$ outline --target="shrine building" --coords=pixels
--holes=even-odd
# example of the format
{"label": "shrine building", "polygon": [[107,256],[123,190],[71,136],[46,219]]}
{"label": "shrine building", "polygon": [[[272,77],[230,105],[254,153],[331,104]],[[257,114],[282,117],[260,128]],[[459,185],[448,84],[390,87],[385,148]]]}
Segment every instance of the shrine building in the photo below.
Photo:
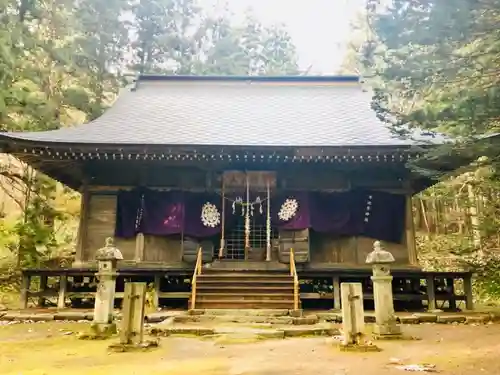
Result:
{"label": "shrine building", "polygon": [[[74,302],[81,302],[90,289],[96,268],[95,254],[109,236],[125,258],[118,265],[122,278],[150,281],[156,289],[159,303],[188,303],[193,308],[296,308],[310,304],[340,306],[339,284],[343,281],[363,281],[368,303],[371,297],[371,267],[364,263],[376,240],[393,255],[394,295],[404,304],[434,307],[440,298],[452,307],[462,299],[471,307],[468,295],[458,297],[453,288],[453,280],[460,277],[470,283],[470,274],[426,273],[418,265],[411,201],[412,196],[435,182],[408,168],[408,162],[419,158],[423,151],[440,141],[424,133],[409,140],[396,137],[370,107],[372,92],[355,76],[244,77],[182,76],[149,76],[145,75],[125,90],[104,114],[90,123],[50,131],[0,134],[0,149],[82,194],[81,215],[73,267],[47,270],[25,270],[25,298],[29,295],[30,278],[41,276],[43,298],[51,297],[46,290],[47,277],[61,277],[61,283]],[[446,293],[439,297],[439,285],[444,285]]]}

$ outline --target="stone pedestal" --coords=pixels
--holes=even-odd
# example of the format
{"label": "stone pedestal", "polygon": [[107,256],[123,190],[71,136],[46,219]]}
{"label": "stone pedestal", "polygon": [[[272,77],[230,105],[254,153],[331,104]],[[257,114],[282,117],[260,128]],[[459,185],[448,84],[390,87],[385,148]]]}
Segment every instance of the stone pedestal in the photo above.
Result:
{"label": "stone pedestal", "polygon": [[395,338],[401,338],[402,334],[401,329],[396,320],[394,308],[392,288],[392,277],[390,273],[390,264],[395,261],[391,253],[382,249],[380,242],[376,241],[374,244],[374,250],[367,256],[366,263],[372,264],[373,272],[371,279],[373,283],[373,290],[375,310],[375,315],[376,321],[373,332],[375,337],[388,339]]}
{"label": "stone pedestal", "polygon": [[339,345],[340,350],[345,351],[360,351],[364,352],[369,351],[378,351],[379,348],[366,341],[365,332],[363,301],[362,284],[360,283],[341,283],[342,309],[342,320],[343,338]]}
{"label": "stone pedestal", "polygon": [[147,285],[141,282],[133,283],[125,283],[125,288],[123,305],[120,335],[120,342],[109,346],[110,350],[119,352],[123,352],[141,350],[145,350],[158,347],[159,341],[143,341],[144,331],[145,305]]}
{"label": "stone pedestal", "polygon": [[117,269],[117,261],[123,259],[121,252],[113,246],[113,242],[112,238],[108,238],[104,248],[98,249],[96,257],[98,264],[98,271],[96,275],[99,281],[95,297],[94,317],[89,334],[81,336],[81,338],[88,339],[105,339],[117,332],[116,325],[113,315],[115,289],[116,285]]}
{"label": "stone pedestal", "polygon": [[342,313],[342,322],[344,336],[342,345],[358,345],[363,343],[364,339],[364,332],[365,328],[364,317],[363,300],[362,287],[361,283],[341,283],[341,292],[343,304]]}

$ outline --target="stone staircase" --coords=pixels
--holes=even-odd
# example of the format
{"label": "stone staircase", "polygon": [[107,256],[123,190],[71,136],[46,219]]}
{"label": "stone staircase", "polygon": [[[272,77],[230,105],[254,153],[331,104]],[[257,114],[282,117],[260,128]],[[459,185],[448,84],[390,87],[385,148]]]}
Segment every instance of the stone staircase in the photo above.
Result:
{"label": "stone staircase", "polygon": [[286,272],[252,271],[237,270],[239,271],[204,269],[202,274],[197,276],[196,297],[195,309],[293,309],[294,293],[293,277]]}

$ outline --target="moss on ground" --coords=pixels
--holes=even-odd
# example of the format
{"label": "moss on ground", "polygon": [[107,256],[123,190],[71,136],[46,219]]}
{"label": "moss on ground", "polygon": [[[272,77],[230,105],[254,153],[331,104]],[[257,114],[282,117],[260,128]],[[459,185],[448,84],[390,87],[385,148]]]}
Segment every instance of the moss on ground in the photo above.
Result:
{"label": "moss on ground", "polygon": [[147,375],[192,375],[202,373],[209,373],[213,375],[223,374],[227,370],[222,359],[210,359],[171,361],[164,361],[163,357],[173,343],[165,339],[159,349],[151,352],[109,353],[108,346],[117,341],[117,337],[100,341],[84,341],[76,339],[77,333],[88,328],[88,324],[76,323],[63,323],[51,322],[49,323],[19,324],[4,326],[0,326],[0,375],[68,375],[105,375],[143,373],[147,362]]}

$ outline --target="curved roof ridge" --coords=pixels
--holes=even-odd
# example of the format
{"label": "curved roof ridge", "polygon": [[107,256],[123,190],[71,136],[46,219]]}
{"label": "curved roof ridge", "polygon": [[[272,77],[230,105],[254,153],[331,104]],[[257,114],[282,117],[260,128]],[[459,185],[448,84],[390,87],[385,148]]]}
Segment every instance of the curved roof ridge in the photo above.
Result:
{"label": "curved roof ridge", "polygon": [[316,82],[359,82],[362,80],[360,76],[352,75],[290,75],[286,76],[274,75],[255,76],[249,75],[244,76],[234,75],[168,75],[144,74],[138,76],[137,81],[169,81],[184,82],[188,81],[197,82],[215,82],[228,81],[237,82],[239,81],[244,82],[248,81],[263,82]]}
{"label": "curved roof ridge", "polygon": [[[245,77],[185,76],[158,76],[154,79],[143,80],[144,84],[136,89],[127,88],[101,116],[85,124],[50,131],[19,133],[4,133],[0,135],[2,139],[23,140],[30,142],[135,145],[238,146],[322,147],[387,146],[410,146],[421,142],[442,143],[439,137],[418,135],[416,140],[403,139],[393,134],[386,124],[380,121],[370,106],[371,95],[358,80],[347,81],[347,85],[328,80],[332,76],[324,76],[326,84],[316,81],[317,77],[301,76],[289,82],[290,77]],[[228,78],[230,82],[245,82],[243,78],[256,79],[263,83],[276,78],[278,83],[299,82],[301,84],[258,84],[254,85],[226,84]],[[192,82],[205,82],[196,85]]]}

